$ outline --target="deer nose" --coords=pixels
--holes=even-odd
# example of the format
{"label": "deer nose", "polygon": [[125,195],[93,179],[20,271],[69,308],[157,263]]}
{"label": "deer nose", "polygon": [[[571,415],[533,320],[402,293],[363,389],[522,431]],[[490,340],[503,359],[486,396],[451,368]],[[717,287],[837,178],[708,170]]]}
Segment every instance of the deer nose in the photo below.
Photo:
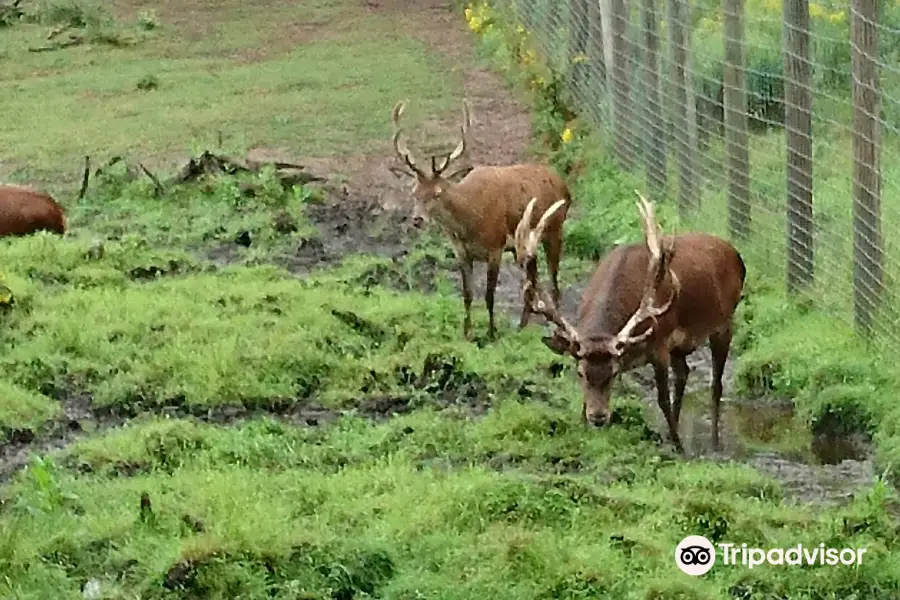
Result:
{"label": "deer nose", "polygon": [[422,229],[425,224],[425,218],[419,215],[414,215],[412,218],[412,223],[413,227],[417,229]]}
{"label": "deer nose", "polygon": [[590,414],[585,414],[585,421],[588,426],[595,427],[603,427],[609,424],[610,418],[608,414],[601,412]]}

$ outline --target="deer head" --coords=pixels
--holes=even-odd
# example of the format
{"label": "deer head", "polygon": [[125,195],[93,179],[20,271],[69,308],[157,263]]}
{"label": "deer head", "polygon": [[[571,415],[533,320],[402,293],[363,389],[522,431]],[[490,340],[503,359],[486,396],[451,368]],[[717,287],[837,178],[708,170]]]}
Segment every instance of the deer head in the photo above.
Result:
{"label": "deer head", "polygon": [[[521,256],[526,273],[524,299],[535,313],[541,314],[557,327],[552,335],[543,339],[544,344],[555,353],[571,355],[577,362],[577,368],[584,396],[583,415],[590,424],[599,425],[607,423],[610,415],[609,402],[613,380],[620,370],[623,360],[631,351],[635,351],[654,333],[657,319],[668,311],[681,291],[679,280],[669,266],[673,251],[671,237],[663,246],[652,205],[638,193],[640,200],[637,204],[643,223],[647,247],[650,253],[641,300],[638,308],[618,332],[584,338],[559,312],[547,293],[538,286],[535,256],[547,219],[561,206],[562,200],[550,207],[532,231],[530,224],[535,199],[530,202],[516,231],[517,259]],[[670,298],[661,305],[654,305],[654,298],[668,273],[673,288]],[[647,326],[641,333],[635,333],[642,324]],[[632,277],[641,277],[637,272]]]}
{"label": "deer head", "polygon": [[415,177],[416,181],[412,194],[414,201],[413,215],[417,220],[426,219],[430,208],[437,201],[441,199],[454,182],[471,171],[471,167],[464,167],[446,175],[447,168],[465,154],[467,147],[467,133],[470,126],[470,117],[468,105],[464,99],[463,104],[463,117],[460,129],[461,138],[453,151],[440,159],[434,155],[430,157],[430,169],[426,170],[419,166],[401,137],[403,133],[400,127],[400,120],[406,107],[406,102],[402,101],[395,105],[392,112],[392,120],[394,131],[392,140],[395,152],[411,173],[406,173]]}

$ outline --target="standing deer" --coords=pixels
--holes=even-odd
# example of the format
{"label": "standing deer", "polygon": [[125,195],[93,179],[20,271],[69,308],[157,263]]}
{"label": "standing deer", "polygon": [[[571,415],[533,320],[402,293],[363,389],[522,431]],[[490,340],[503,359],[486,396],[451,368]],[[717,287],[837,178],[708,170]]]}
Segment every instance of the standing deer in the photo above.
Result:
{"label": "standing deer", "polygon": [[[543,211],[562,197],[563,203],[545,223],[543,244],[555,302],[559,299],[558,273],[563,241],[563,225],[572,199],[564,180],[551,168],[541,164],[465,167],[446,175],[448,167],[465,153],[470,119],[468,107],[464,101],[461,138],[454,150],[440,160],[435,156],[430,156],[430,171],[421,168],[401,138],[400,120],[407,102],[397,102],[392,113],[394,150],[416,180],[412,193],[414,201],[413,216],[418,220],[434,219],[451,241],[461,277],[465,314],[463,333],[466,338],[471,338],[472,273],[475,261],[487,263],[487,281],[485,301],[489,315],[488,338],[495,339],[494,297],[504,251],[515,251],[514,236],[530,199],[535,198],[537,208]],[[526,304],[522,310],[519,328],[527,326],[531,308]]]}
{"label": "standing deer", "polygon": [[[22,186],[7,184],[0,184],[0,237],[9,236],[22,236],[45,230],[63,235],[66,231],[67,223],[64,209],[53,197],[46,193]],[[81,200],[86,192],[90,175],[90,158],[85,156],[85,166],[81,188],[76,200]]]}
{"label": "standing deer", "polygon": [[[684,451],[678,432],[679,417],[689,370],[686,357],[708,340],[713,364],[711,405],[713,450],[719,448],[719,416],[723,374],[731,343],[733,315],[742,295],[746,271],[742,257],[732,245],[717,237],[704,233],[685,233],[661,238],[651,204],[638,193],[646,244],[638,243],[616,247],[599,263],[580,302],[577,328],[559,314],[557,307],[538,286],[534,255],[547,221],[563,203],[558,202],[545,212],[536,226],[519,236],[517,254],[523,256],[527,279],[524,290],[525,302],[557,326],[552,336],[544,338],[544,344],[555,353],[571,355],[575,359],[583,393],[583,418],[589,425],[600,426],[609,423],[611,386],[616,375],[649,363],[654,371],[658,405],[665,417],[672,442],[680,453]],[[670,407],[668,373],[670,366],[674,376],[674,397]],[[533,203],[525,211],[523,222],[531,222]]]}

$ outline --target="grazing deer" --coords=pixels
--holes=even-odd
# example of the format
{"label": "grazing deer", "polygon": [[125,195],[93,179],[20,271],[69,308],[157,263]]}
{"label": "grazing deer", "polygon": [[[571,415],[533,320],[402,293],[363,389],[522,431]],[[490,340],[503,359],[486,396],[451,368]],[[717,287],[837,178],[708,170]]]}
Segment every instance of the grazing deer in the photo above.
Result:
{"label": "grazing deer", "polygon": [[[0,237],[9,236],[24,236],[43,230],[63,235],[67,229],[67,221],[63,207],[50,195],[27,187],[8,184],[0,184]],[[86,192],[90,175],[90,158],[85,156],[85,167],[80,191],[76,200],[81,200]]]}
{"label": "grazing deer", "polygon": [[[535,198],[537,208],[543,212],[554,202],[562,198],[565,204],[545,223],[543,243],[554,299],[559,301],[558,273],[563,241],[562,226],[572,199],[566,184],[552,168],[541,164],[465,167],[446,175],[448,167],[465,153],[470,119],[468,107],[464,101],[461,138],[454,150],[441,159],[431,155],[430,170],[420,168],[401,137],[400,119],[406,107],[406,102],[397,102],[392,113],[394,150],[414,177],[416,181],[412,194],[414,200],[413,217],[420,221],[434,219],[450,240],[453,246],[461,276],[465,315],[463,331],[465,338],[471,338],[472,273],[474,261],[487,262],[487,281],[485,300],[489,316],[488,338],[495,339],[494,297],[504,251],[515,251],[514,236],[530,199]],[[527,326],[530,315],[530,306],[524,305],[518,328]]]}
{"label": "grazing deer", "polygon": [[[575,358],[583,393],[583,418],[590,425],[599,426],[609,423],[611,386],[616,375],[648,363],[653,366],[658,404],[666,419],[672,442],[681,454],[684,450],[678,432],[679,417],[689,370],[686,358],[698,347],[708,340],[713,362],[711,410],[713,450],[719,448],[719,408],[722,392],[722,378],[731,343],[733,315],[742,295],[746,271],[742,257],[732,245],[717,237],[704,233],[685,233],[661,238],[651,204],[638,193],[646,244],[638,243],[616,247],[600,262],[581,299],[577,327],[572,326],[559,313],[557,307],[538,286],[534,255],[546,222],[563,203],[559,202],[545,212],[536,226],[518,238],[517,254],[523,256],[527,279],[524,290],[525,302],[556,325],[553,335],[544,339],[544,344],[557,354],[568,354]],[[670,366],[674,376],[674,397],[670,407],[668,376]],[[534,205],[530,203],[522,222],[530,222]]]}

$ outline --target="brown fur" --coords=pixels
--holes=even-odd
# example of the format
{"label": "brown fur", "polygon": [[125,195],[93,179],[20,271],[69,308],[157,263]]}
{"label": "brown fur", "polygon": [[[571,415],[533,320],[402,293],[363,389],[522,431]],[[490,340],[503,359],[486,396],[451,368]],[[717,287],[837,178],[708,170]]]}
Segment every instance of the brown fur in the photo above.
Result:
{"label": "brown fur", "polygon": [[[597,425],[608,423],[610,418],[610,389],[617,374],[649,363],[653,366],[659,406],[666,418],[673,444],[683,452],[677,428],[689,370],[685,359],[703,343],[709,343],[713,362],[711,409],[713,449],[717,449],[719,442],[718,426],[723,374],[732,338],[733,316],[742,296],[746,270],[740,254],[729,242],[705,233],[687,233],[666,238],[667,268],[653,293],[655,306],[661,306],[671,298],[671,306],[656,319],[647,319],[633,330],[633,336],[650,331],[644,340],[624,344],[618,352],[614,339],[638,309],[642,299],[650,258],[648,244],[631,244],[615,248],[598,265],[580,301],[577,327],[572,327],[555,312],[549,315],[560,327],[545,343],[554,352],[571,354],[576,358],[584,396],[583,415],[587,422]],[[674,394],[670,405],[668,375],[670,367],[674,376]],[[672,274],[678,279],[677,289],[673,282]]]}
{"label": "brown fur", "polygon": [[[551,167],[541,164],[521,164],[505,166],[482,166],[461,170],[445,176],[444,172],[450,164],[465,153],[465,137],[469,122],[468,109],[464,107],[462,138],[456,149],[441,162],[432,157],[430,170],[419,166],[399,138],[399,120],[406,103],[398,103],[394,109],[394,147],[399,157],[404,161],[416,180],[412,195],[414,199],[414,216],[423,219],[433,219],[450,239],[456,254],[462,281],[465,316],[462,330],[467,338],[471,333],[472,274],[474,262],[487,262],[487,282],[485,300],[489,315],[489,338],[495,338],[494,297],[504,251],[515,251],[514,240],[516,229],[530,200],[537,197],[536,207],[540,212],[532,217],[533,225],[554,202],[565,199],[565,205],[547,222],[543,243],[555,301],[559,298],[558,272],[563,240],[562,226],[572,200],[566,182]],[[530,309],[526,301],[520,319],[520,329],[528,324]]]}
{"label": "brown fur", "polygon": [[[521,164],[508,166],[484,166],[474,168],[458,185],[445,180],[419,181],[414,196],[426,214],[437,222],[449,237],[459,259],[466,310],[465,335],[469,334],[472,270],[474,262],[486,262],[488,266],[487,285],[485,299],[489,315],[489,337],[495,337],[493,304],[498,275],[504,251],[514,251],[513,242],[515,230],[531,198],[538,198],[535,206],[540,212],[533,216],[532,225],[536,224],[541,214],[559,199],[567,202],[549,221],[542,240],[555,303],[559,298],[558,272],[563,242],[563,226],[571,200],[569,190],[560,176],[549,167],[539,164]],[[520,328],[528,324],[530,313],[526,304],[521,313]]]}
{"label": "brown fur", "polygon": [[20,236],[29,235],[38,231],[44,230],[60,234],[64,234],[67,228],[67,222],[64,210],[51,196],[45,193],[22,187],[10,185],[0,185],[0,236]]}
{"label": "brown fur", "polygon": [[[48,231],[62,235],[67,231],[67,220],[64,208],[49,194],[22,186],[4,184],[0,184],[0,237],[29,235],[39,231]],[[85,156],[81,186],[76,200],[81,200],[87,191],[90,175],[90,158]]]}

